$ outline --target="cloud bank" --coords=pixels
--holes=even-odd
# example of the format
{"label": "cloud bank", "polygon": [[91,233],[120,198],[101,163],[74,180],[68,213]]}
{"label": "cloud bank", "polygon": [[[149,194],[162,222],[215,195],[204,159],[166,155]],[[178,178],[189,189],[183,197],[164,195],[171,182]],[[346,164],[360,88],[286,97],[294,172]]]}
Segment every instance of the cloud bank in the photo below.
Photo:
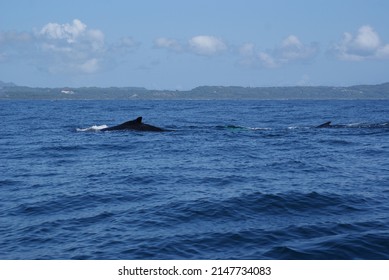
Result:
{"label": "cloud bank", "polygon": [[194,54],[202,56],[210,56],[217,55],[229,49],[222,39],[213,36],[205,35],[198,35],[200,36],[195,36],[191,38],[184,44],[174,39],[162,37],[158,38],[154,41],[154,47],[157,48],[165,49],[176,52],[185,52]]}
{"label": "cloud bank", "polygon": [[[0,63],[24,62],[35,67],[40,70],[55,74],[67,73],[77,75],[82,74],[91,75],[110,68],[126,61],[125,56],[137,50],[141,43],[129,36],[125,36],[112,43],[107,43],[104,34],[101,30],[88,27],[85,23],[77,18],[68,23],[62,23],[50,22],[31,32],[0,31]],[[317,43],[305,43],[295,35],[291,34],[283,39],[278,45],[270,49],[262,49],[253,43],[246,43],[238,47],[228,44],[220,37],[209,35],[197,35],[183,41],[174,38],[162,37],[157,37],[153,42],[154,49],[163,49],[175,54],[188,54],[206,57],[211,57],[226,54],[225,59],[230,59],[233,65],[237,60],[241,66],[270,69],[279,68],[292,63],[298,63],[310,61],[319,54],[319,48]],[[389,59],[389,44],[383,42],[378,33],[370,25],[364,25],[359,28],[355,34],[345,32],[341,40],[337,43],[332,45],[328,51],[338,59],[344,61],[382,60]]]}
{"label": "cloud bank", "polygon": [[103,31],[96,29],[89,29],[86,24],[75,18],[71,23],[62,24],[54,23],[49,23],[44,26],[35,34],[40,51],[46,56],[49,62],[48,70],[51,72],[71,72],[71,71],[90,74],[97,72],[101,68],[100,64],[103,60],[106,49]]}
{"label": "cloud bank", "polygon": [[42,27],[42,28],[39,33],[39,35],[47,37],[48,39],[59,40],[66,40],[68,44],[69,43],[75,43],[78,37],[79,37],[85,33],[87,26],[79,20],[78,19],[74,19],[71,25],[67,23],[68,24],[49,23]]}
{"label": "cloud bank", "polygon": [[101,30],[90,28],[79,19],[74,19],[72,22],[63,24],[51,22],[32,32],[0,32],[0,63],[4,63],[21,60],[35,66],[40,70],[54,74],[66,73],[83,74],[93,74],[103,70],[115,60],[132,51],[138,47],[140,44],[130,37],[123,37],[117,42],[113,44],[107,44],[105,41],[105,35]]}
{"label": "cloud bank", "polygon": [[289,63],[294,62],[301,61],[305,61],[310,59],[317,55],[319,50],[317,44],[313,43],[309,45],[304,45],[296,35],[290,35],[284,39],[281,44],[273,49],[265,51],[257,51],[255,45],[251,43],[247,43],[241,46],[239,52],[241,56],[240,63],[247,66],[258,65],[268,68],[277,68]]}
{"label": "cloud bank", "polygon": [[177,40],[163,37],[160,37],[154,40],[154,47],[156,48],[167,49],[171,51],[178,52],[179,52],[183,51],[183,47]]}
{"label": "cloud bank", "polygon": [[341,41],[333,46],[333,50],[339,59],[349,61],[361,61],[369,59],[389,59],[389,44],[384,44],[381,40],[378,34],[372,27],[368,25],[364,25],[358,29],[357,35],[350,34],[352,33],[345,32]]}
{"label": "cloud bank", "polygon": [[195,54],[209,56],[217,54],[227,50],[227,46],[226,45],[221,39],[211,36],[202,35],[200,36],[196,36],[190,39],[188,43],[189,43],[189,46],[190,50],[194,52]]}

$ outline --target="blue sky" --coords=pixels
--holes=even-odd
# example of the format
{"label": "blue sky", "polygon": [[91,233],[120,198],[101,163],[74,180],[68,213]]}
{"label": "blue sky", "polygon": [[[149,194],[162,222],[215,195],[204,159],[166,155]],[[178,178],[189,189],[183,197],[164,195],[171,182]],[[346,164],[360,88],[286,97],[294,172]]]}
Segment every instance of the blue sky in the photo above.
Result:
{"label": "blue sky", "polygon": [[48,87],[109,86],[140,86],[152,89],[190,89],[200,85],[272,86],[376,84],[389,81],[389,0],[319,0],[315,1],[289,0],[159,0],[116,0],[106,1],[70,0],[64,1],[42,0],[36,1],[14,0],[0,2],[0,80],[21,85]]}

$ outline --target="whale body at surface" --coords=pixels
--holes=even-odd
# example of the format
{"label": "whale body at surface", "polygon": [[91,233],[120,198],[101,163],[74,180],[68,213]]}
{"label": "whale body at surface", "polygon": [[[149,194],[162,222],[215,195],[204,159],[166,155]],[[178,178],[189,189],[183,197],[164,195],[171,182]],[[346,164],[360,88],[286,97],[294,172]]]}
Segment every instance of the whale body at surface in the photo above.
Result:
{"label": "whale body at surface", "polygon": [[328,121],[315,127],[316,128],[348,128],[371,129],[385,129],[389,128],[389,122],[375,123],[361,123],[341,124],[332,124],[332,122],[330,121]]}
{"label": "whale body at surface", "polygon": [[167,130],[158,127],[143,123],[142,121],[142,117],[138,117],[137,119],[128,121],[118,125],[112,127],[108,127],[101,130],[102,131],[107,131],[124,130],[128,130],[145,131],[162,132]]}
{"label": "whale body at surface", "polygon": [[317,128],[326,128],[331,127],[331,121],[327,121],[329,122],[326,122],[318,126],[315,127]]}

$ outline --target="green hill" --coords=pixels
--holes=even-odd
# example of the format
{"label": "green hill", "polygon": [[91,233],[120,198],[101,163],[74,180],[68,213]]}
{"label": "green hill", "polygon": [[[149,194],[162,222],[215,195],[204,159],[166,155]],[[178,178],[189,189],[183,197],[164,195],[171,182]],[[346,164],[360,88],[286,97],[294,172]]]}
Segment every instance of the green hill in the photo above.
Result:
{"label": "green hill", "polygon": [[314,99],[318,100],[323,99],[389,99],[389,83],[374,85],[363,85],[344,87],[308,86],[276,87],[249,87],[227,86],[201,86],[188,91],[158,90],[150,90],[140,87],[114,87],[106,88],[92,87],[70,88],[38,88],[22,86],[18,86],[12,83],[5,83],[0,81],[0,100],[46,100],[135,100],[139,99],[144,100],[179,100],[192,99],[197,100],[220,99],[272,99],[276,100],[285,99]]}

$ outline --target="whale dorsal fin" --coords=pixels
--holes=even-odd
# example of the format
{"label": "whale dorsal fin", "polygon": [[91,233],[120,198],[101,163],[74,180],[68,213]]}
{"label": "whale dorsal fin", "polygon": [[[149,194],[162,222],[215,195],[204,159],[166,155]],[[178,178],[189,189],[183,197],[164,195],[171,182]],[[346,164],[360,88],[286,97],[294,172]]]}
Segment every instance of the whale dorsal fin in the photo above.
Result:
{"label": "whale dorsal fin", "polygon": [[330,127],[331,125],[331,121],[327,121],[329,122],[326,122],[318,126],[317,127],[317,128],[321,128]]}
{"label": "whale dorsal fin", "polygon": [[135,123],[141,124],[142,122],[142,117],[138,117],[135,121]]}

